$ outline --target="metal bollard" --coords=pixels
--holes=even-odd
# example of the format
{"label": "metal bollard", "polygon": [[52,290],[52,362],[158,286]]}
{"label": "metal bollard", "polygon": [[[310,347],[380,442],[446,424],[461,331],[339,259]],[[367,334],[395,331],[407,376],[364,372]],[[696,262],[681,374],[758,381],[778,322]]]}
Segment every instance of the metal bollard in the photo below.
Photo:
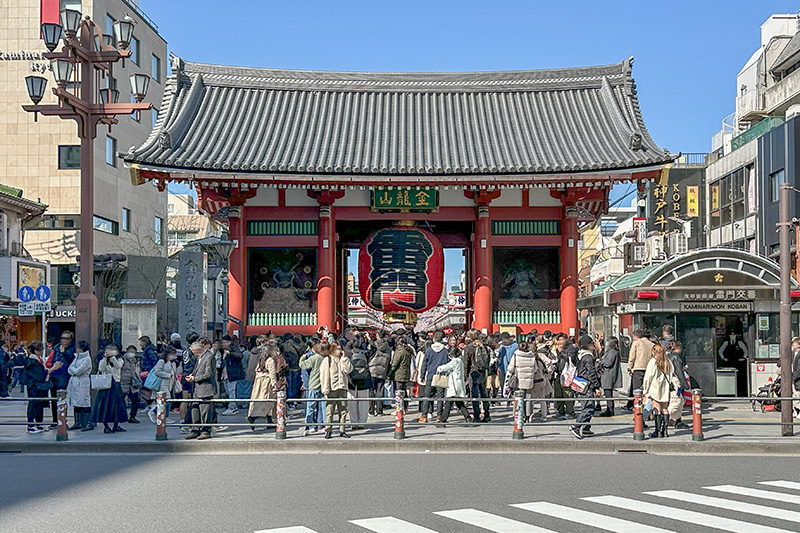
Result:
{"label": "metal bollard", "polygon": [[692,389],[692,416],[693,424],[692,441],[704,441],[704,436],[702,430],[702,393],[701,389]]}
{"label": "metal bollard", "polygon": [[57,404],[57,426],[56,441],[68,441],[67,416],[67,412],[68,408],[67,403],[67,394],[66,390],[61,389],[56,392],[58,397]]}
{"label": "metal bollard", "polygon": [[633,433],[634,440],[640,441],[645,439],[644,430],[644,423],[642,413],[642,394],[643,392],[640,388],[633,391],[634,396],[633,401],[634,435]]}
{"label": "metal bollard", "polygon": [[283,440],[287,438],[286,431],[285,406],[286,402],[286,392],[282,390],[277,392],[276,415],[276,432],[275,436],[276,440]]}
{"label": "metal bollard", "polygon": [[404,401],[405,391],[400,389],[395,391],[395,402],[396,406],[395,421],[395,426],[394,439],[401,439],[405,438],[404,423],[405,410]]}
{"label": "metal bollard", "polygon": [[513,440],[520,440],[524,438],[524,432],[523,425],[524,427],[523,403],[525,394],[524,391],[518,390],[514,392],[513,409],[514,430],[513,435]]}
{"label": "metal bollard", "polygon": [[156,430],[155,441],[163,441],[167,440],[166,423],[166,392],[157,392],[156,397]]}

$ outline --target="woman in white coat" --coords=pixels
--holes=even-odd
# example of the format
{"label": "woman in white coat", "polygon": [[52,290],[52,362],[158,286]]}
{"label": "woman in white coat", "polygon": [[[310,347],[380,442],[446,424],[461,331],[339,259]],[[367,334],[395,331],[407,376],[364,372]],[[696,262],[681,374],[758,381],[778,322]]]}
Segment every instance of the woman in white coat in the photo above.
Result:
{"label": "woman in white coat", "polygon": [[448,374],[448,384],[442,417],[438,421],[444,424],[448,420],[453,403],[464,417],[466,423],[470,423],[472,419],[466,406],[464,400],[454,400],[453,398],[467,398],[466,389],[464,364],[461,355],[461,350],[456,346],[452,346],[449,351],[450,362],[437,368],[436,373]]}
{"label": "woman in white coat", "polygon": [[655,423],[655,431],[651,434],[651,438],[668,437],[667,429],[669,422],[668,408],[671,394],[679,387],[673,366],[661,344],[655,344],[652,349],[652,357],[648,362],[643,381],[643,395],[651,400],[653,407]]}
{"label": "woman in white coat", "polygon": [[[505,389],[510,389],[511,381],[516,381],[514,389],[523,391],[526,398],[545,398],[547,393],[546,367],[537,353],[531,351],[531,345],[524,341],[519,344],[518,348],[510,360],[506,375]],[[529,422],[533,422],[533,402],[525,401],[523,407]],[[541,417],[545,422],[548,412],[547,403],[545,399],[541,404]]]}
{"label": "woman in white coat", "polygon": [[70,377],[67,387],[67,401],[68,407],[73,407],[75,423],[68,429],[87,431],[94,429],[94,423],[91,416],[91,388],[90,377],[92,369],[91,355],[89,351],[90,345],[85,341],[78,341],[78,351],[68,369],[68,373]]}

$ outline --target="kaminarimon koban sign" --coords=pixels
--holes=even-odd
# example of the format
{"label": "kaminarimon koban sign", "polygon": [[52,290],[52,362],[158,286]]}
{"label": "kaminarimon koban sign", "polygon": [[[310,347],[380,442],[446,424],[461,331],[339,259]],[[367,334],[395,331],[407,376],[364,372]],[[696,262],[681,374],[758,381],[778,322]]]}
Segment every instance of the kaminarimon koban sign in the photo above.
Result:
{"label": "kaminarimon koban sign", "polygon": [[385,313],[421,313],[436,305],[442,295],[444,274],[443,251],[439,239],[429,232],[412,226],[401,225],[380,230],[371,234],[361,245],[359,257],[359,288],[362,299],[367,306]]}

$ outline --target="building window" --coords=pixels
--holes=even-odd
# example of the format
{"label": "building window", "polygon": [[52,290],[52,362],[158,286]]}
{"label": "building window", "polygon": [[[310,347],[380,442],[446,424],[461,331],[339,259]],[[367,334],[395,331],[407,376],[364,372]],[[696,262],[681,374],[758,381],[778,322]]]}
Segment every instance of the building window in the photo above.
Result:
{"label": "building window", "polygon": [[80,225],[80,220],[79,215],[44,215],[33,222],[25,226],[25,230],[60,230],[79,229]]}
{"label": "building window", "polygon": [[188,214],[192,215],[196,214],[196,205],[194,197],[190,196],[188,196]]}
{"label": "building window", "polygon": [[152,69],[151,76],[154,81],[161,82],[161,62],[160,58],[153,54],[152,57]]}
{"label": "building window", "polygon": [[156,123],[158,119],[159,113],[158,109],[153,108],[151,116],[152,116],[152,123],[151,128],[155,130]]}
{"label": "building window", "polygon": [[192,240],[194,236],[194,232],[188,231],[170,231],[168,237],[168,247],[173,248],[181,248],[185,246]]}
{"label": "building window", "polygon": [[96,230],[113,235],[119,235],[119,230],[118,223],[114,221],[95,215],[93,218],[93,226]]}
{"label": "building window", "polygon": [[114,35],[114,24],[115,20],[111,15],[107,14],[106,17],[106,29],[105,33],[110,35]]}
{"label": "building window", "polygon": [[80,145],[58,145],[58,169],[80,169]]}
{"label": "building window", "polygon": [[122,213],[122,230],[127,232],[131,232],[131,211],[127,208],[123,208]]}
{"label": "building window", "polygon": [[77,11],[81,12],[81,0],[60,0],[60,9],[68,9]]}
{"label": "building window", "polygon": [[154,233],[153,240],[155,244],[160,245],[162,244],[163,226],[163,219],[160,217],[154,217]]}
{"label": "building window", "polygon": [[134,64],[139,65],[139,57],[140,41],[136,37],[132,37],[129,47],[131,51],[130,59]]}
{"label": "building window", "polygon": [[116,167],[117,165],[116,159],[117,147],[117,141],[114,137],[106,136],[106,162],[109,166]]}
{"label": "building window", "polygon": [[173,214],[175,210],[175,206],[173,203],[169,203],[168,206],[168,214]]}
{"label": "building window", "polygon": [[770,202],[775,203],[779,201],[780,191],[780,186],[785,180],[784,169],[782,169],[769,175],[770,195]]}

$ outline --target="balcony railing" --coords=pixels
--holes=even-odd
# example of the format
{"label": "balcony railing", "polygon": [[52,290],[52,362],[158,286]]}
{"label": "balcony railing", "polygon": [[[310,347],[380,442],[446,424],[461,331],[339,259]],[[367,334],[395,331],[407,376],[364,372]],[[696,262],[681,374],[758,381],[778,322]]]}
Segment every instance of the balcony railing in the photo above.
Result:
{"label": "balcony railing", "polygon": [[697,166],[695,165],[705,166],[707,153],[681,153],[681,156],[675,161],[674,165]]}
{"label": "balcony railing", "polygon": [[731,151],[735,150],[743,146],[752,140],[757,138],[772,130],[774,128],[784,123],[785,118],[781,116],[770,116],[761,121],[731,140]]}
{"label": "balcony railing", "polygon": [[313,325],[317,324],[317,313],[250,313],[248,316],[248,325],[253,326],[286,326]]}
{"label": "balcony railing", "polygon": [[494,313],[493,319],[495,323],[502,324],[556,324],[561,322],[560,311],[499,311]]}

